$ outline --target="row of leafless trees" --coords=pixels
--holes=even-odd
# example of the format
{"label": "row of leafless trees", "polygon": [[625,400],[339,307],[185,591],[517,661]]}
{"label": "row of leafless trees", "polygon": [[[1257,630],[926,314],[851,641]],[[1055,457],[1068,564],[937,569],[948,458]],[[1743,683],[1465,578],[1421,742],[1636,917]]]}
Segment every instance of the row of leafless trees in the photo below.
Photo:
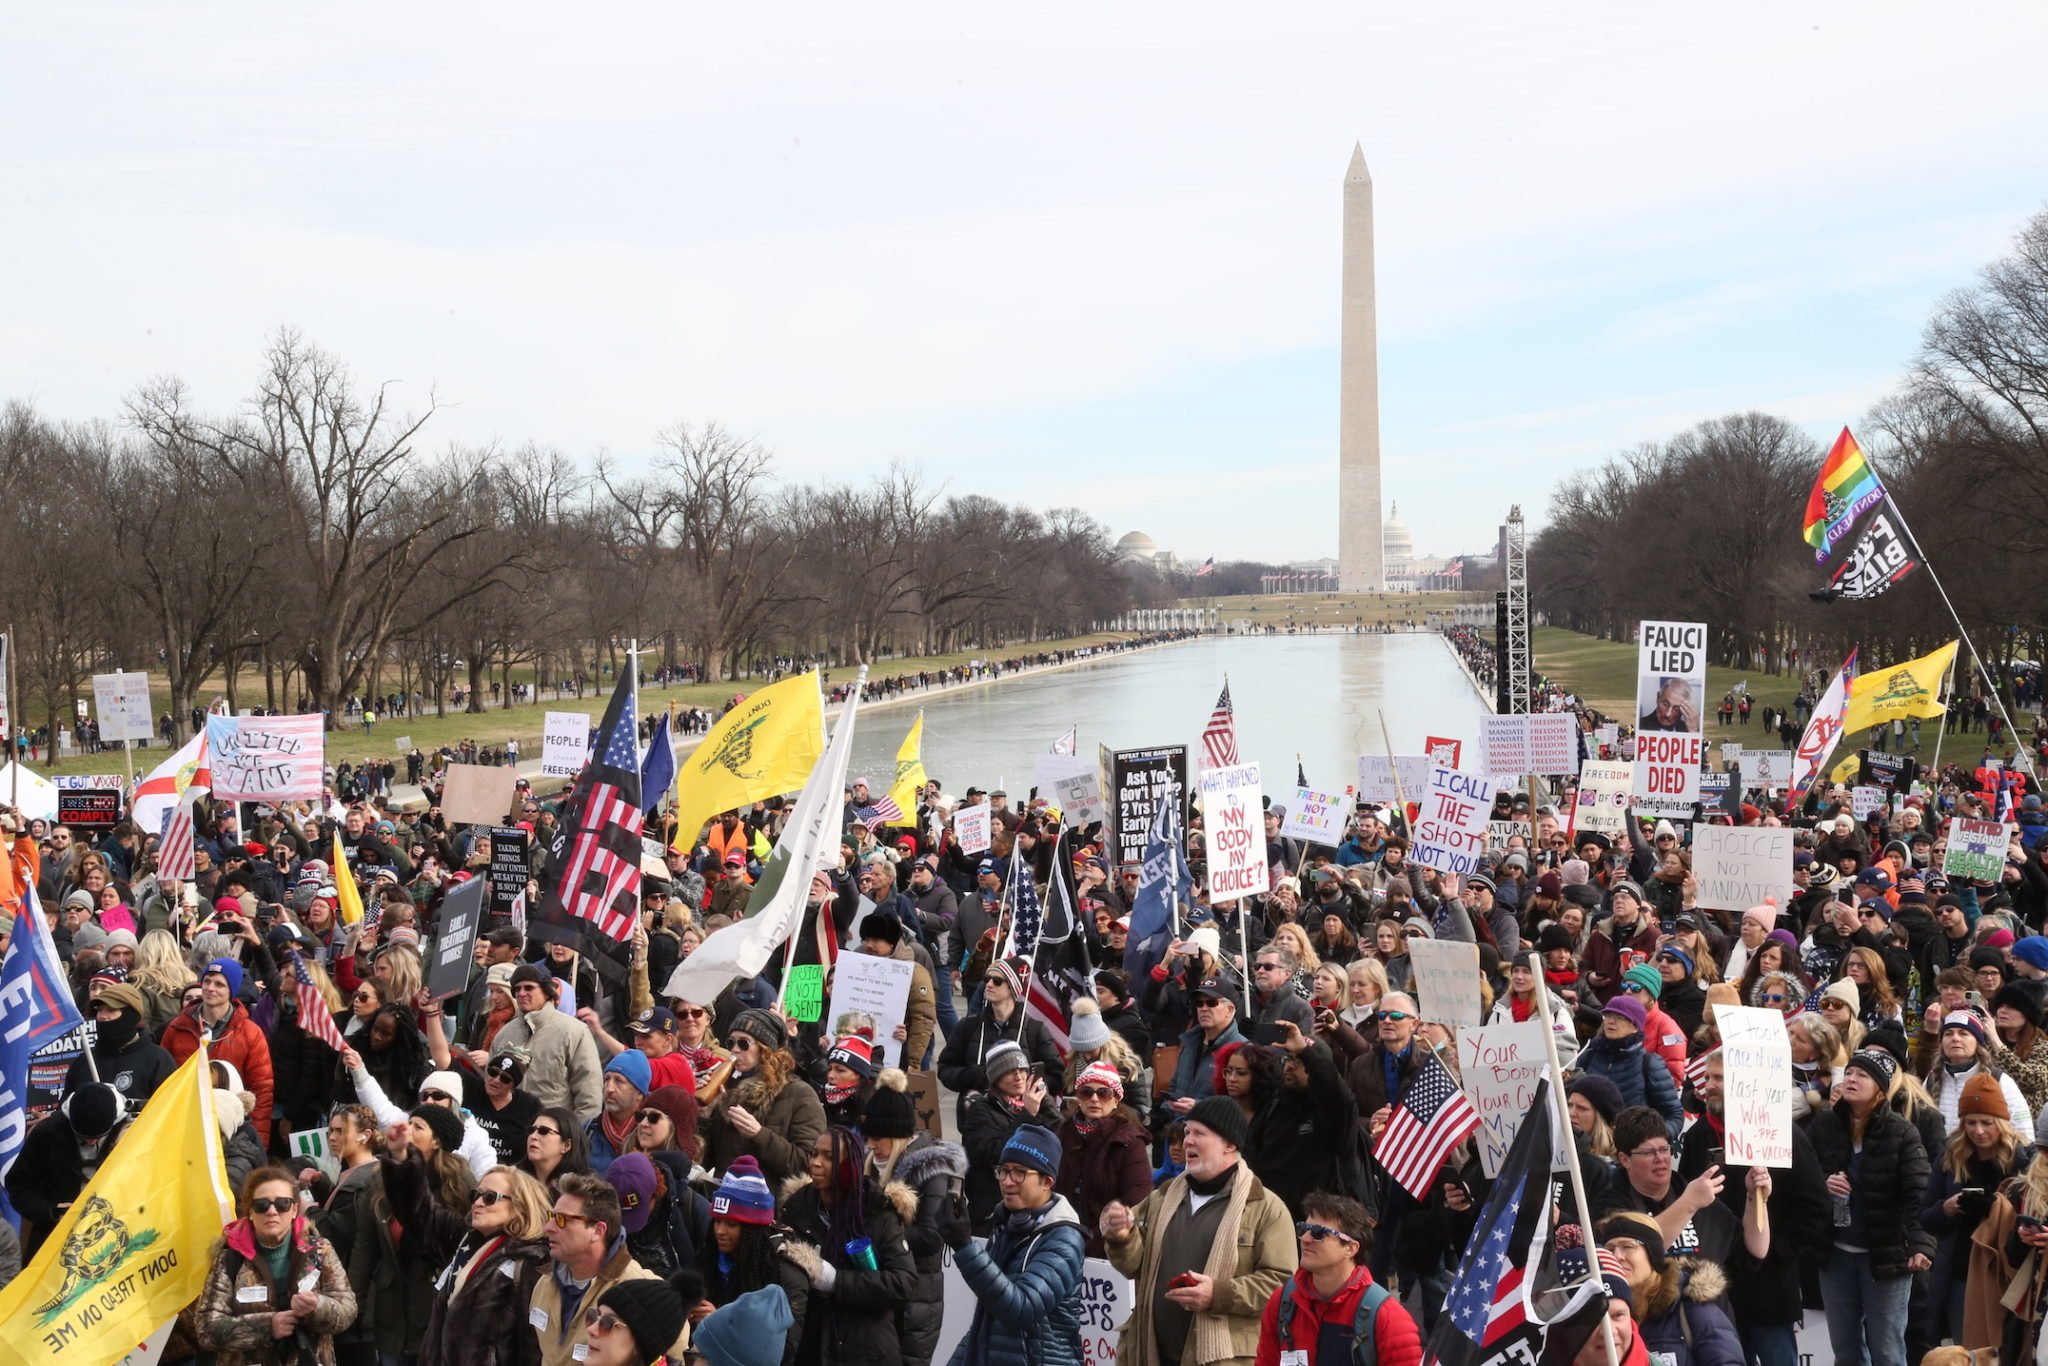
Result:
{"label": "row of leafless trees", "polygon": [[[1712,420],[1663,442],[1637,447],[1565,482],[1553,495],[1549,523],[1530,550],[1534,605],[1558,625],[1623,640],[1641,618],[1687,619],[1713,624],[1718,662],[1746,668],[1777,669],[1792,648],[1830,662],[1860,643],[1875,663],[1903,657],[1955,636],[1954,625],[1925,569],[1874,601],[1817,603],[1811,596],[1827,579],[1801,538],[1804,506],[1826,448],[1781,419],[1751,412]],[[1925,328],[1921,350],[1900,387],[1854,427],[1986,661],[2048,657],[2048,366],[2048,212],[2025,225],[2012,252],[1942,302]]]}
{"label": "row of leafless trees", "polygon": [[430,448],[435,405],[400,413],[388,387],[360,383],[339,359],[282,330],[267,347],[257,391],[233,414],[202,413],[176,379],[138,388],[115,419],[59,424],[18,403],[0,412],[0,572],[9,588],[21,691],[47,711],[22,717],[31,726],[65,713],[92,673],[119,666],[163,672],[180,728],[205,687],[241,687],[240,705],[314,705],[340,713],[345,699],[395,688],[443,699],[456,683],[479,697],[529,665],[543,679],[593,675],[633,636],[714,680],[782,655],[865,662],[890,654],[988,647],[1070,634],[1124,609],[1130,590],[1101,525],[1075,508],[1039,512],[976,496],[952,497],[902,466],[864,484],[787,485],[776,481],[769,451],[716,427],[680,425],[662,435],[652,458],[584,466],[552,448]]}

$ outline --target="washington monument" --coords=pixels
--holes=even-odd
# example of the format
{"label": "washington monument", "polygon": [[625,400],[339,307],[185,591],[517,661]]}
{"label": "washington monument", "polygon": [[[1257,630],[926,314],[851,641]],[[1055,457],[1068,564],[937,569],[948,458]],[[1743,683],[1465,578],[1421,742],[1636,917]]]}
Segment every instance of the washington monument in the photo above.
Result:
{"label": "washington monument", "polygon": [[1377,361],[1373,186],[1361,146],[1355,146],[1344,181],[1341,297],[1339,555],[1341,589],[1346,592],[1379,592],[1385,590],[1380,483],[1380,430]]}

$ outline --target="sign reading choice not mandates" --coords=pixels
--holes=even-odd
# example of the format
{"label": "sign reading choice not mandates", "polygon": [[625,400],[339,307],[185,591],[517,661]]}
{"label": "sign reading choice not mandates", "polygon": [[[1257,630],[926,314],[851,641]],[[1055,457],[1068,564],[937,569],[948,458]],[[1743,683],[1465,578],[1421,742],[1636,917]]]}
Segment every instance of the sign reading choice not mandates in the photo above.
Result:
{"label": "sign reading choice not mandates", "polygon": [[1770,895],[1785,905],[1792,892],[1793,831],[1789,828],[1742,827],[1704,825],[1694,828],[1693,868],[1698,884],[1698,904],[1705,908],[1742,912]]}
{"label": "sign reading choice not mandates", "polygon": [[1266,860],[1266,843],[1259,763],[1254,762],[1205,771],[1200,783],[1210,896],[1213,902],[1265,894],[1270,888],[1271,869]]}

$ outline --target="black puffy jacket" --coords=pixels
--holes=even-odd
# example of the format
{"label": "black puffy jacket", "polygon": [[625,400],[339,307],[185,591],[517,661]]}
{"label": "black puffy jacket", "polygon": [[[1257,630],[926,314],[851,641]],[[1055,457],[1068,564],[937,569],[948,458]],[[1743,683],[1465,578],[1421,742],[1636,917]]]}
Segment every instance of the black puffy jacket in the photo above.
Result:
{"label": "black puffy jacket", "polygon": [[[1907,1274],[1907,1261],[1915,1254],[1934,1256],[1936,1239],[1922,1225],[1922,1206],[1929,1183],[1930,1165],[1915,1124],[1882,1105],[1871,1116],[1864,1137],[1860,1172],[1855,1177],[1851,1198],[1862,1215],[1874,1278],[1893,1279]],[[1823,1176],[1852,1172],[1854,1156],[1848,1103],[1842,1101],[1815,1117],[1808,1130]]]}

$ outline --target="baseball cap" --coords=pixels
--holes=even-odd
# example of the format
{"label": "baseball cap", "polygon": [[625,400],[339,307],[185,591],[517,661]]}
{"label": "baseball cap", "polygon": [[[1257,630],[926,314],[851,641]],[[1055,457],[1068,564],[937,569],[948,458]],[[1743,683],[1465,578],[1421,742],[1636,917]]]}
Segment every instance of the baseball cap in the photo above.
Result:
{"label": "baseball cap", "polygon": [[655,1032],[674,1033],[677,1028],[676,1018],[670,1010],[661,1006],[654,1006],[639,1013],[631,1022],[631,1031],[636,1034]]}

